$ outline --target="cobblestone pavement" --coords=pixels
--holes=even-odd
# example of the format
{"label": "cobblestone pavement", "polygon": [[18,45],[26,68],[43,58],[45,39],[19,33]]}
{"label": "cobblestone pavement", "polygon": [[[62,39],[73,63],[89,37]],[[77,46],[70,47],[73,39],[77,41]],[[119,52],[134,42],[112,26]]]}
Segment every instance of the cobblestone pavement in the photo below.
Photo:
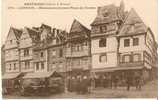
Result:
{"label": "cobblestone pavement", "polygon": [[4,96],[4,98],[13,99],[13,98],[18,99],[23,99],[21,98],[27,99],[31,98],[33,99],[37,98],[35,99],[41,99],[48,98],[46,99],[55,98],[73,98],[71,99],[80,98],[84,98],[82,99],[87,98],[154,98],[158,97],[158,80],[151,82],[144,86],[143,86],[141,91],[136,90],[135,87],[132,87],[130,91],[126,91],[126,87],[120,87],[116,89],[99,88],[96,89],[91,92],[93,93],[87,94],[82,94],[84,95],[79,94],[72,92],[74,93],[67,92],[69,93],[55,94],[54,94],[50,96],[45,97],[37,96],[26,97],[22,96],[12,96],[10,95]]}

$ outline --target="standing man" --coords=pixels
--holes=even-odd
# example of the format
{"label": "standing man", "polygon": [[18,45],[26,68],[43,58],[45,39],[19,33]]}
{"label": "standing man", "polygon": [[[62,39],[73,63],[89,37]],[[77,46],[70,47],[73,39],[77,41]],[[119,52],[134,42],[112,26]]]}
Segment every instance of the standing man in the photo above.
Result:
{"label": "standing man", "polygon": [[132,79],[131,75],[132,77],[131,73],[128,73],[126,79],[127,91],[131,90],[130,89],[131,84],[132,86]]}

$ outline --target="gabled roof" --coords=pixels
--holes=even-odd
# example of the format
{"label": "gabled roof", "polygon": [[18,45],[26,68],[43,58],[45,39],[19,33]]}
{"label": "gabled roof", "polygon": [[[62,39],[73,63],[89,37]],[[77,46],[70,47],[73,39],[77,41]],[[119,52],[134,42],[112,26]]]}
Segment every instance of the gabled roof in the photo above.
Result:
{"label": "gabled roof", "polygon": [[[29,35],[33,42],[35,42],[38,38],[39,33],[36,31],[27,27],[24,27],[24,31],[25,29],[26,31]],[[40,39],[40,38],[39,37],[39,39]]]}
{"label": "gabled roof", "polygon": [[138,15],[134,9],[132,8],[128,14],[121,29],[119,33],[119,36],[123,36],[128,35],[138,34],[147,32],[148,27],[146,26],[142,20]]}
{"label": "gabled roof", "polygon": [[[17,40],[19,39],[22,33],[22,30],[17,29],[12,27],[10,27],[10,31],[8,32],[13,31],[13,33],[14,33]],[[9,35],[9,34],[8,33],[8,35]]]}
{"label": "gabled roof", "polygon": [[83,25],[78,21],[75,19],[74,20],[71,26],[70,33],[78,33],[86,31],[91,31]]}
{"label": "gabled roof", "polygon": [[91,24],[92,26],[95,25],[109,23],[113,21],[120,20],[121,19],[119,15],[118,16],[119,7],[114,6],[116,5],[111,4],[111,5],[104,6],[102,7],[98,7],[98,9],[97,16]]}
{"label": "gabled roof", "polygon": [[47,24],[42,24],[40,28],[44,28],[51,29],[51,26],[45,25]]}

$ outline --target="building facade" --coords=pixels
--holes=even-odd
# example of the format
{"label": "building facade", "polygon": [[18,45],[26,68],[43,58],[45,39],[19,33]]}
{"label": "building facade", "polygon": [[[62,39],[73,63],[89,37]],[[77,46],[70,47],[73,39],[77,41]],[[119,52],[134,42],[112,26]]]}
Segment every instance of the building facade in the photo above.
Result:
{"label": "building facade", "polygon": [[141,71],[141,76],[142,74],[145,79],[149,78],[152,69],[153,69],[156,62],[157,52],[157,45],[153,34],[150,28],[145,25],[134,9],[131,9],[128,14],[123,26],[120,31],[119,36],[118,34],[119,46],[119,65],[117,66],[124,67],[135,67],[135,71],[133,72]]}
{"label": "building facade", "polygon": [[18,57],[20,57],[19,48],[19,40],[22,33],[22,31],[15,28],[11,27],[8,34],[7,38],[5,42],[5,49],[4,47],[5,53],[5,73],[12,73],[12,72],[16,73],[20,72],[20,61],[19,63],[20,58]]}
{"label": "building facade", "polygon": [[4,51],[5,45],[2,45],[1,50],[1,73],[2,71],[1,75],[4,75],[5,71],[5,49]]}
{"label": "building facade", "polygon": [[158,55],[157,52],[157,47],[158,47],[151,29],[147,26],[144,23],[133,8],[128,12],[124,10],[124,3],[121,1],[120,6],[110,5],[99,7],[97,11],[97,16],[91,24],[91,31],[75,19],[73,22],[69,33],[63,30],[54,28],[50,26],[43,24],[39,27],[27,28],[26,26],[23,30],[19,30],[12,27],[10,28],[4,47],[4,62],[5,69],[4,73],[18,73],[22,72],[26,73],[30,72],[34,73],[39,72],[51,72],[55,71],[63,74],[67,77],[75,79],[79,76],[85,76],[95,78],[98,86],[103,86],[102,80],[107,79],[106,83],[110,82],[113,78],[118,77],[120,81],[124,81],[127,75],[133,75],[133,77],[136,75],[143,76],[144,80],[148,79],[154,75],[157,64]]}
{"label": "building facade", "polygon": [[53,35],[52,40],[48,47],[48,65],[49,71],[54,71],[64,74],[66,71],[66,61],[65,54],[66,54],[65,50],[66,34],[67,34],[66,31],[61,30],[59,29],[53,28]]}
{"label": "building facade", "polygon": [[69,72],[70,77],[77,77],[77,76],[82,74],[83,75],[90,75],[91,65],[91,51],[90,46],[91,48],[90,34],[90,30],[88,29],[79,22],[80,21],[74,20],[71,27],[70,32],[69,31],[66,47],[66,61],[67,65],[66,63],[68,74]]}
{"label": "building facade", "polygon": [[25,27],[23,30],[22,34],[19,41],[20,56],[20,60],[21,72],[34,72],[35,68],[34,70],[33,55],[33,47],[36,41],[36,39],[38,34],[39,33],[34,30],[30,28]]}
{"label": "building facade", "polygon": [[47,25],[43,24],[39,27],[35,27],[32,29],[35,29],[39,34],[38,40],[39,40],[35,45],[33,48],[33,53],[34,51],[33,56],[33,60],[35,72],[48,72],[48,49],[47,51],[48,42],[47,40],[49,35],[51,34],[51,27]]}
{"label": "building facade", "polygon": [[122,2],[119,7],[118,7],[114,5],[109,5],[101,7],[98,7],[97,15],[91,25],[91,45],[92,63],[92,71],[94,75],[94,77],[98,78],[102,78],[106,76],[107,73],[109,77],[111,75],[109,73],[113,71],[112,68],[119,67],[117,66],[118,62],[118,46],[119,44],[117,39],[117,35],[122,24],[124,19],[125,13],[124,9],[124,5]]}

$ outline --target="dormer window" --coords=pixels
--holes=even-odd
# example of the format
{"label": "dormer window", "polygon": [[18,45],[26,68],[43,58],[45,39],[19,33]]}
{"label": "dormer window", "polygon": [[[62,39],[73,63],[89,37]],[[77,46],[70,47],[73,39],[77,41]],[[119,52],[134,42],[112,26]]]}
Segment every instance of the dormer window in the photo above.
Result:
{"label": "dormer window", "polygon": [[107,17],[109,15],[108,11],[105,11],[103,14],[104,17]]}
{"label": "dormer window", "polygon": [[12,40],[10,40],[10,44],[12,44]]}
{"label": "dormer window", "polygon": [[103,31],[103,27],[101,25],[100,27],[100,33],[104,32]]}
{"label": "dormer window", "polygon": [[100,28],[100,33],[106,32],[107,30],[107,26],[105,25],[103,26],[98,27]]}

